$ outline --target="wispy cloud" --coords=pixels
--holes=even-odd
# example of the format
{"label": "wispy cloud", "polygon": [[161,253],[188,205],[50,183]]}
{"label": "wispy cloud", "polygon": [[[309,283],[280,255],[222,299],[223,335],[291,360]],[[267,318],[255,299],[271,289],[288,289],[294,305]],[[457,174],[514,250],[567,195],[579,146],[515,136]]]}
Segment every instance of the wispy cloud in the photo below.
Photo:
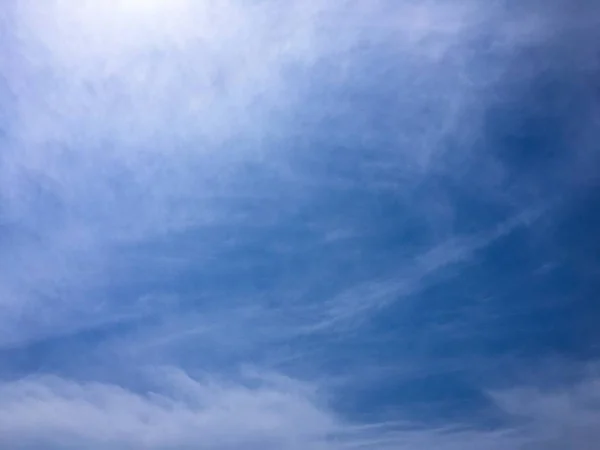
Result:
{"label": "wispy cloud", "polygon": [[[407,60],[407,94],[424,71],[429,72],[457,46],[462,48],[488,15],[471,3],[441,11],[436,7],[407,2],[402,5],[310,2],[295,3],[283,9],[268,2],[252,6],[235,0],[212,5],[183,1],[171,2],[88,2],[50,1],[41,6],[28,1],[11,3],[5,10],[8,68],[1,73],[9,89],[5,94],[10,120],[6,120],[0,171],[2,222],[17,233],[28,233],[18,248],[7,248],[3,259],[8,267],[2,304],[11,318],[24,308],[38,310],[51,301],[52,305],[45,318],[50,323],[54,314],[69,314],[66,299],[85,310],[87,292],[68,292],[85,280],[86,287],[107,285],[115,246],[196,227],[260,223],[268,212],[264,207],[254,211],[245,205],[272,196],[273,182],[281,188],[272,205],[280,210],[288,203],[311,201],[306,185],[325,186],[329,181],[317,175],[307,177],[298,166],[282,172],[293,153],[280,137],[308,132],[295,118],[307,109],[305,99],[332,77],[343,85],[371,77],[358,72],[366,50],[394,45],[393,53]],[[385,159],[397,166],[423,157],[421,150]],[[270,181],[264,188],[247,175],[246,165],[256,166]],[[408,106],[431,101],[414,91]],[[215,244],[206,242],[198,251],[212,253]],[[339,60],[339,68],[329,67],[328,60]],[[328,120],[320,115],[311,120]]]}
{"label": "wispy cloud", "polygon": [[406,266],[400,269],[391,277],[380,280],[374,280],[353,287],[333,298],[322,302],[325,319],[309,326],[312,331],[340,328],[353,327],[370,318],[370,314],[381,310],[392,303],[404,301],[435,283],[444,270],[448,270],[453,266],[470,260],[479,252],[517,229],[530,226],[541,214],[542,208],[531,208],[495,226],[492,230],[482,232],[472,236],[455,236],[404,262]]}

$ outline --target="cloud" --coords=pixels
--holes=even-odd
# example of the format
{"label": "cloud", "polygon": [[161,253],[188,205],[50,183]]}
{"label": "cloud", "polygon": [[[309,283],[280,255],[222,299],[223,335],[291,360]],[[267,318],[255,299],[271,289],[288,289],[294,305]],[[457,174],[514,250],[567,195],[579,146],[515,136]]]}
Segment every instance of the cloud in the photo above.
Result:
{"label": "cloud", "polygon": [[589,379],[559,390],[544,390],[532,387],[489,393],[506,416],[506,425],[492,429],[479,429],[457,424],[441,428],[429,428],[421,424],[405,422],[356,425],[344,420],[330,409],[310,386],[288,378],[254,374],[244,383],[212,379],[195,379],[177,370],[166,370],[154,376],[153,389],[132,391],[116,385],[68,380],[50,376],[29,378],[2,384],[0,388],[0,443],[10,448],[73,448],[80,446],[91,449],[113,448],[186,449],[272,448],[285,449],[359,449],[380,450],[396,448],[419,450],[433,447],[443,449],[507,449],[537,450],[552,448],[588,449],[598,438],[596,427],[599,412],[598,380]]}
{"label": "cloud", "polygon": [[[267,293],[252,294],[244,293],[240,299],[229,299],[225,308],[205,308],[199,313],[189,313],[182,317],[178,316],[166,318],[157,326],[143,327],[112,344],[117,352],[132,355],[146,354],[156,348],[173,348],[183,343],[200,339],[206,344],[235,352],[252,350],[304,336],[353,333],[359,332],[360,327],[391,305],[400,303],[413,304],[417,295],[444,277],[444,273],[471,260],[480,252],[519,229],[528,229],[543,215],[544,209],[533,207],[487,230],[470,236],[454,237],[422,252],[390,270],[393,274],[361,282],[350,281],[343,283],[339,291],[326,297],[310,298],[310,284],[304,289],[291,289],[287,286]],[[278,355],[284,360],[298,356]],[[218,302],[216,296],[207,303]]]}
{"label": "cloud", "polygon": [[591,449],[599,439],[599,435],[596,425],[599,419],[600,409],[600,386],[597,377],[591,377],[569,387],[555,388],[529,386],[496,393],[493,396],[498,405],[514,417],[523,420],[526,424],[521,448],[530,450],[570,448],[577,449]]}
{"label": "cloud", "polygon": [[[0,327],[5,343],[31,339],[39,330],[61,329],[89,307],[108,317],[114,302],[89,300],[112,286],[121,247],[192,229],[266,227],[283,223],[335,181],[335,174],[322,175],[293,161],[308,150],[295,150],[285,141],[318,134],[318,124],[328,122],[331,115],[342,118],[342,127],[329,128],[332,146],[354,138],[351,129],[370,136],[354,106],[349,112],[340,99],[315,98],[321,90],[339,86],[371,88],[398,75],[397,101],[409,111],[437,103],[450,89],[463,99],[463,85],[454,75],[438,88],[433,76],[441,64],[454,74],[467,66],[454,67],[453,59],[479,34],[489,15],[473,2],[442,8],[434,4],[375,2],[294,2],[284,8],[269,1],[254,5],[232,0],[211,4],[183,0],[145,3],[134,1],[83,2],[55,0],[40,5],[27,1],[11,2],[4,11],[7,69],[2,69],[6,109],[0,169],[1,221],[8,231],[22,234],[15,245],[7,246],[0,260],[3,270],[0,303],[7,321]],[[407,113],[398,118],[407,122],[395,135],[405,143],[381,158],[384,167],[368,177],[385,183],[390,169],[405,167],[401,172],[420,173],[412,168],[429,159],[426,147],[413,150],[429,118],[420,116],[414,125]],[[228,244],[219,239],[204,239],[196,252],[209,260]],[[343,185],[357,186],[354,177],[343,177]],[[24,336],[18,336],[26,321],[32,322]],[[329,226],[322,232],[328,235],[337,230]],[[410,186],[394,186],[408,192]]]}
{"label": "cloud", "polygon": [[311,402],[299,386],[288,383],[266,385],[254,388],[211,381],[198,382],[177,371],[168,374],[167,394],[149,392],[136,393],[117,386],[98,383],[79,383],[54,377],[31,378],[4,385],[0,388],[0,439],[5,446],[12,448],[28,448],[41,445],[45,448],[67,448],[80,445],[91,448],[235,448],[241,445],[247,448],[299,448],[303,444],[311,445],[324,439],[326,434],[336,428],[330,415]]}
{"label": "cloud", "polygon": [[406,266],[399,269],[394,275],[383,280],[374,280],[351,287],[337,296],[322,302],[325,318],[307,326],[310,331],[353,328],[369,319],[371,315],[383,309],[393,303],[405,301],[435,283],[435,279],[443,275],[444,270],[448,270],[454,266],[472,259],[476,253],[493,244],[500,239],[523,227],[528,228],[542,215],[543,208],[533,208],[533,207],[497,225],[491,230],[485,231],[469,236],[454,236],[446,241],[437,244],[411,259]]}
{"label": "cloud", "polygon": [[[368,142],[378,137],[361,120],[361,115],[353,106],[319,101],[315,110],[306,103],[323,88],[365,86],[376,91],[376,84],[394,84],[393,96],[397,127],[392,151],[384,159],[385,164],[413,174],[414,167],[443,168],[446,137],[477,132],[456,129],[466,117],[475,124],[481,114],[476,104],[486,104],[487,95],[462,78],[477,78],[486,52],[475,53],[476,40],[491,32],[501,50],[493,68],[501,73],[510,58],[505,55],[531,42],[545,30],[535,19],[493,18],[495,13],[468,1],[442,7],[435,2],[375,2],[368,7],[356,2],[295,2],[284,9],[268,1],[254,6],[231,0],[212,5],[182,0],[140,8],[138,1],[80,2],[53,0],[40,7],[28,1],[17,2],[10,15],[14,37],[11,55],[13,70],[4,74],[13,100],[8,103],[13,116],[8,128],[2,190],[8,216],[33,223],[22,202],[36,188],[52,199],[75,226],[101,235],[142,236],[196,224],[230,221],[232,214],[222,208],[220,199],[240,195],[235,187],[240,165],[257,163],[269,170],[286,164],[290,150],[278,138],[311,132],[311,123],[328,122],[330,113],[342,119],[341,129],[329,128],[330,137],[342,134]],[[292,177],[300,180],[303,174],[292,166]],[[486,86],[503,82],[496,75]]]}

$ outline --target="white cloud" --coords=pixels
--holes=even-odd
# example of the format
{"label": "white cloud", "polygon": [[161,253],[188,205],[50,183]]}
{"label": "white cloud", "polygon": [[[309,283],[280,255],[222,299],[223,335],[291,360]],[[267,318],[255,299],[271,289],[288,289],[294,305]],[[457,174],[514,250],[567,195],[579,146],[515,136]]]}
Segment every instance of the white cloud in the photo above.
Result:
{"label": "white cloud", "polygon": [[337,426],[329,413],[315,404],[302,386],[295,383],[258,380],[259,387],[254,388],[208,380],[203,382],[196,381],[181,373],[173,372],[167,375],[166,393],[135,393],[117,386],[95,383],[82,384],[53,377],[34,378],[3,385],[0,389],[0,442],[11,449],[28,443],[55,448],[68,448],[73,445],[81,445],[87,448],[224,448],[300,448],[324,442],[328,433],[335,430]]}
{"label": "white cloud", "polygon": [[596,426],[600,419],[599,384],[594,378],[559,391],[544,391],[537,389],[515,389],[491,394],[507,416],[509,425],[494,430],[476,429],[460,426],[431,429],[418,424],[402,423],[387,423],[359,426],[344,421],[320,401],[316,391],[308,385],[283,377],[255,375],[243,384],[210,379],[196,380],[179,371],[170,370],[162,373],[160,387],[154,391],[134,392],[115,385],[71,381],[54,377],[38,377],[2,384],[0,388],[0,442],[7,448],[52,448],[126,449],[133,448],[162,449],[229,449],[233,448],[314,449],[336,450],[351,449],[380,450],[403,448],[410,450],[430,449],[533,450],[568,448],[575,450],[590,450],[599,437]]}

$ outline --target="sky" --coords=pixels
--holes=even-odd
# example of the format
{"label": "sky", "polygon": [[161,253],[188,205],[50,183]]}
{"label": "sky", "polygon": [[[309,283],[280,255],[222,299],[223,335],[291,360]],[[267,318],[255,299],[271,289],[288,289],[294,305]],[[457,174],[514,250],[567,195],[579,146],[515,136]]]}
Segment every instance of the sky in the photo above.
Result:
{"label": "sky", "polygon": [[288,0],[46,0],[4,0],[0,10],[0,447],[18,450],[242,449],[321,450],[588,450],[600,439],[600,306],[600,18],[600,7],[591,0]]}

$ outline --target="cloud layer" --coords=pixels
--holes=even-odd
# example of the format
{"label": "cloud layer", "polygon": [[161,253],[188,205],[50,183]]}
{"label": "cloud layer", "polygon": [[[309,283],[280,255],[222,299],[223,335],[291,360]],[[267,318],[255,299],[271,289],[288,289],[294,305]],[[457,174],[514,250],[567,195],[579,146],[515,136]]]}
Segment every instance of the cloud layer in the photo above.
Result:
{"label": "cloud layer", "polygon": [[79,383],[54,377],[37,377],[4,384],[0,387],[0,442],[11,448],[72,448],[84,446],[91,449],[113,448],[184,449],[190,448],[211,449],[247,448],[312,449],[350,449],[357,448],[380,449],[403,448],[414,450],[434,447],[442,449],[506,449],[591,448],[598,437],[596,426],[599,417],[597,379],[591,379],[567,389],[546,391],[533,388],[513,389],[492,394],[511,425],[502,431],[490,431],[459,426],[436,429],[426,429],[400,422],[357,426],[343,421],[324,405],[316,401],[314,389],[290,379],[254,376],[245,384],[229,383],[212,379],[196,380],[179,371],[163,370],[154,390],[134,392],[118,386],[99,383]]}

